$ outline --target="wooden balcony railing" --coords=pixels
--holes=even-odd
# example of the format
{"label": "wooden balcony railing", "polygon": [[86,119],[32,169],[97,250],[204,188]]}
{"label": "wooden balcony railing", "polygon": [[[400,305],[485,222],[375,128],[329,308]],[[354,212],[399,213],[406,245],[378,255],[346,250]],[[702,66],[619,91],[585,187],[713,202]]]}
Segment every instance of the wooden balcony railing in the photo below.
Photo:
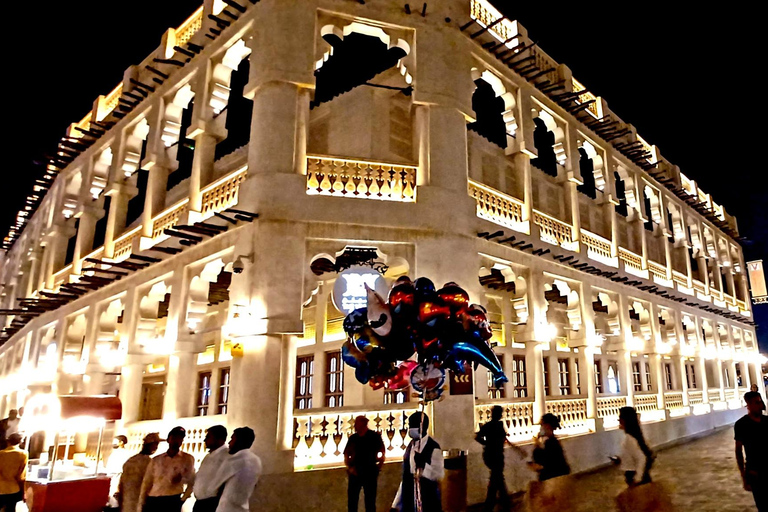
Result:
{"label": "wooden balcony railing", "polygon": [[669,410],[677,409],[684,407],[683,399],[683,395],[681,391],[674,391],[672,392],[667,392],[664,394],[665,402],[665,408]]}
{"label": "wooden balcony railing", "polygon": [[135,238],[141,237],[141,226],[139,226],[118,237],[114,243],[114,250],[113,259],[117,261],[126,259],[131,254],[134,237]]}
{"label": "wooden balcony railing", "polygon": [[181,25],[175,30],[176,34],[176,46],[182,46],[191,40],[192,36],[202,27],[203,15],[203,6],[201,6]]}
{"label": "wooden balcony railing", "polygon": [[546,412],[554,414],[560,417],[561,424],[561,428],[565,434],[571,434],[584,433],[590,431],[589,421],[587,417],[587,399],[566,399],[560,400],[547,401],[546,406]]}
{"label": "wooden balcony railing", "polygon": [[362,414],[369,419],[369,428],[381,433],[385,446],[385,456],[394,460],[401,459],[409,441],[406,434],[408,416],[417,410],[418,404],[414,402],[379,410],[357,410],[349,409],[308,411],[294,410],[293,446],[295,453],[294,468],[299,469],[338,467],[344,467],[343,451],[349,437],[354,431],[354,418]]}
{"label": "wooden balcony railing", "polygon": [[703,396],[703,391],[697,390],[688,390],[689,405],[696,405],[704,403]]}
{"label": "wooden balcony railing", "polygon": [[523,221],[522,216],[523,202],[515,198],[498,191],[479,183],[469,180],[468,187],[469,195],[475,199],[477,204],[477,216],[484,219],[509,228],[519,230],[520,225]]}
{"label": "wooden balcony railing", "polygon": [[613,397],[597,397],[597,415],[599,418],[614,417],[618,417],[620,408],[627,406],[627,399],[623,396],[617,396]]}
{"label": "wooden balcony railing", "polygon": [[572,229],[571,225],[547,215],[534,209],[534,222],[540,229],[540,236],[541,240],[555,245],[564,246],[570,249],[573,241]]}
{"label": "wooden balcony railing", "polygon": [[533,402],[513,402],[511,403],[499,403],[479,404],[475,405],[475,425],[476,431],[484,423],[491,419],[491,411],[492,407],[497,405],[503,407],[503,414],[502,418],[507,428],[510,438],[514,441],[527,441],[533,438],[538,431],[538,427],[536,421],[533,417]]}
{"label": "wooden balcony railing", "polygon": [[688,288],[688,281],[687,276],[677,271],[672,270],[674,271],[672,273],[673,281],[681,286]]}
{"label": "wooden balcony railing", "polygon": [[711,388],[707,390],[709,403],[710,402],[717,402],[721,401],[721,394],[720,389],[715,388]]}
{"label": "wooden balcony railing", "polygon": [[619,258],[624,262],[625,268],[630,268],[638,271],[642,271],[642,257],[624,248],[620,247],[619,250]]}
{"label": "wooden balcony railing", "polygon": [[639,412],[649,412],[658,410],[658,395],[654,393],[655,394],[643,394],[634,396],[635,409]]}
{"label": "wooden balcony railing", "polygon": [[581,231],[581,242],[587,247],[587,256],[598,261],[608,262],[612,260],[611,247],[611,241],[583,229]]}
{"label": "wooden balcony railing", "polygon": [[652,276],[663,280],[667,280],[666,266],[651,260],[648,260],[648,268]]}
{"label": "wooden balcony railing", "polygon": [[215,212],[220,212],[234,206],[238,203],[239,187],[246,177],[246,168],[242,168],[212,183],[201,190],[202,198],[202,213],[204,217],[211,215]]}
{"label": "wooden balcony railing", "polygon": [[307,194],[314,195],[316,194],[367,199],[375,199],[388,201],[411,202],[416,201],[416,186],[417,166],[412,166],[315,155],[309,155],[307,159]]}

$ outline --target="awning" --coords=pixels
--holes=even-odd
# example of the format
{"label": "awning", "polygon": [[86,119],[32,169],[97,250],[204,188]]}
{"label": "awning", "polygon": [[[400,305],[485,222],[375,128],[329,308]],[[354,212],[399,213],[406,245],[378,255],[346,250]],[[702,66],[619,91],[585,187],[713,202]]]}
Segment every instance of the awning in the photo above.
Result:
{"label": "awning", "polygon": [[99,396],[58,396],[61,406],[61,419],[69,419],[74,417],[87,416],[101,418],[108,421],[121,419],[122,415],[122,405],[120,400],[117,396],[103,395]]}

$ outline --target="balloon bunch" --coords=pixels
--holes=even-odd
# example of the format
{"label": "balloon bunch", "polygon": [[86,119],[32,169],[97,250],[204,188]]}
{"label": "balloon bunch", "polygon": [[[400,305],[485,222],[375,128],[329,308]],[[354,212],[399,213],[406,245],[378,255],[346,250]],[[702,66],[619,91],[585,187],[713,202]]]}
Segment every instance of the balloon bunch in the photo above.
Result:
{"label": "balloon bunch", "polygon": [[[465,361],[484,366],[491,371],[497,386],[507,381],[498,359],[487,343],[492,334],[486,311],[482,306],[470,303],[468,293],[455,283],[449,282],[437,291],[432,281],[423,277],[413,282],[406,276],[396,279],[386,301],[373,290],[367,287],[367,307],[354,310],[346,316],[343,326],[348,338],[342,348],[342,357],[345,363],[354,368],[357,380],[376,389],[402,390],[410,384],[421,393],[426,402],[440,397],[446,368],[461,374],[465,372]],[[417,353],[416,361],[408,360]]]}

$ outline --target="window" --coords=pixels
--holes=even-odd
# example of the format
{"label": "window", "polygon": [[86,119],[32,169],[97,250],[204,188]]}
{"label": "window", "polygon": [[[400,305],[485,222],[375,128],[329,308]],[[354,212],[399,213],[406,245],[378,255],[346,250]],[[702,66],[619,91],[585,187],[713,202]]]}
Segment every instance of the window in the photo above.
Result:
{"label": "window", "polygon": [[620,384],[619,377],[618,365],[616,361],[610,361],[608,365],[607,378],[608,392],[613,394],[617,394],[621,392],[621,388]]}
{"label": "window", "polygon": [[227,414],[230,382],[230,367],[220,369],[220,374],[218,400],[218,414]]}
{"label": "window", "polygon": [[523,398],[528,396],[526,366],[526,361],[525,356],[513,356],[511,378],[512,376],[513,394],[514,398]]}
{"label": "window", "polygon": [[665,363],[664,368],[665,366],[665,371],[666,389],[669,390],[673,390],[673,384],[672,367],[671,363]]}
{"label": "window", "polygon": [[633,383],[634,391],[642,391],[642,384],[640,366],[640,362],[632,362],[633,374]]}
{"label": "window", "polygon": [[645,389],[649,391],[652,390],[652,386],[651,371],[650,365],[647,361],[644,363],[646,379],[645,388]]}
{"label": "window", "polygon": [[343,406],[343,363],[341,357],[341,351],[335,351],[331,352],[326,352],[326,371],[325,394],[325,407],[339,407]]}
{"label": "window", "polygon": [[198,373],[197,411],[196,416],[208,416],[208,409],[211,393],[211,384],[212,372],[207,371]]}
{"label": "window", "polygon": [[697,387],[696,384],[695,368],[693,364],[686,364],[685,368],[686,370],[686,376],[687,386],[689,389]]}
{"label": "window", "polygon": [[401,404],[409,402],[410,395],[409,391],[410,387],[403,390],[399,390],[385,391],[384,396],[384,405],[395,404]]}
{"label": "window", "polygon": [[566,359],[558,359],[559,395],[566,395],[570,394],[570,384],[569,363],[569,359],[565,358]]}
{"label": "window", "polygon": [[[488,399],[500,399],[506,397],[505,388],[506,387],[502,384],[500,388],[496,388],[493,377],[493,372],[487,372],[488,392]],[[499,363],[500,361],[501,368],[504,368],[504,355],[498,355]]]}
{"label": "window", "polygon": [[549,357],[543,357],[543,368],[544,386],[545,396],[550,396],[549,375]]}
{"label": "window", "polygon": [[312,394],[314,366],[314,354],[307,356],[301,356],[297,357],[296,373],[295,406],[296,409],[308,409],[312,407]]}
{"label": "window", "polygon": [[603,391],[601,376],[600,365],[600,361],[595,361],[594,365],[595,385],[597,393],[602,393]]}

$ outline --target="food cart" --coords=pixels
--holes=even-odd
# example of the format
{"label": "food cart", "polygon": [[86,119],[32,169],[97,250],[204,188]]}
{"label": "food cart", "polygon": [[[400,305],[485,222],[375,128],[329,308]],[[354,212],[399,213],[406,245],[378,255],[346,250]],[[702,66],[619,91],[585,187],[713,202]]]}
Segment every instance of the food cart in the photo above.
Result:
{"label": "food cart", "polygon": [[[121,419],[122,409],[120,400],[113,396],[57,396],[48,393],[32,396],[25,406],[25,413],[20,426],[26,433],[45,432],[45,449],[37,461],[30,461],[25,489],[26,500],[30,512],[100,512],[107,502],[111,478],[98,472],[104,429],[107,422]],[[98,442],[94,460],[88,460],[84,453],[76,453],[70,441],[77,435],[83,436],[98,431]]]}

